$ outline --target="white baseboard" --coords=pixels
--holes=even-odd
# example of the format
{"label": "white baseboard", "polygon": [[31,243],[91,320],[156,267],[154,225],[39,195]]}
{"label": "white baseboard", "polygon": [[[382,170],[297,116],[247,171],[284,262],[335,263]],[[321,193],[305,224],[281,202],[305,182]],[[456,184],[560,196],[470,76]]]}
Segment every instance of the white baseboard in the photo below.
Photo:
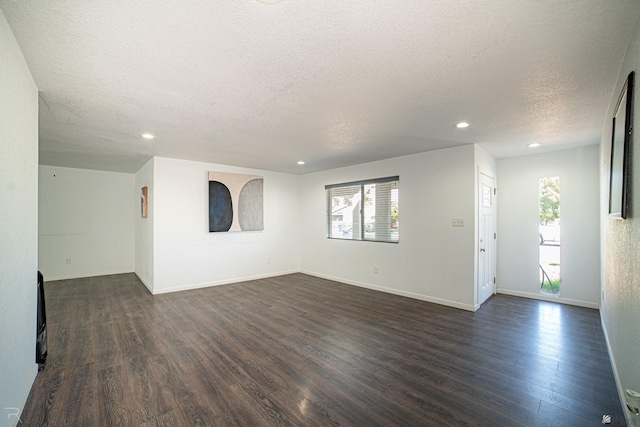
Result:
{"label": "white baseboard", "polygon": [[476,309],[473,305],[465,304],[460,302],[443,299],[429,296],[406,291],[399,290],[371,284],[355,281],[318,273],[311,271],[302,270],[301,273],[346,284],[397,295],[442,305],[474,312]]}
{"label": "white baseboard", "polygon": [[497,293],[502,294],[526,298],[531,299],[541,300],[551,302],[555,302],[563,304],[578,306],[582,307],[595,309],[599,309],[599,304],[586,301],[576,300],[564,298],[558,296],[546,295],[542,294],[525,292],[501,288],[497,288]]}
{"label": "white baseboard", "polygon": [[139,275],[136,272],[136,275],[138,278],[148,290],[153,296],[153,287],[148,283]]}
{"label": "white baseboard", "polygon": [[625,394],[619,375],[615,359],[612,350],[605,323],[602,317],[602,311],[600,311],[600,315],[601,325],[605,339],[605,341],[615,381],[619,399],[624,413],[626,421],[628,426],[634,426],[634,420],[631,419],[631,413],[627,410],[626,403]]}
{"label": "white baseboard", "polygon": [[300,272],[297,270],[290,270],[288,271],[283,271],[257,275],[226,279],[217,281],[183,285],[160,289],[154,289],[152,292],[153,295],[183,291],[230,284],[279,276]]}
{"label": "white baseboard", "polygon": [[43,275],[46,282],[62,280],[77,279],[83,278],[104,276],[111,275],[123,274],[134,273],[134,271],[130,270],[125,271],[119,270],[115,270],[117,271],[98,272],[79,274],[68,274],[52,276]]}
{"label": "white baseboard", "polygon": [[[36,377],[38,373],[38,364],[34,363],[34,364],[25,384],[24,383],[18,407],[19,413],[15,417],[7,413],[7,418],[8,426],[15,427],[21,424],[21,422],[19,418],[22,414],[23,410]],[[4,408],[5,412],[8,408]]]}

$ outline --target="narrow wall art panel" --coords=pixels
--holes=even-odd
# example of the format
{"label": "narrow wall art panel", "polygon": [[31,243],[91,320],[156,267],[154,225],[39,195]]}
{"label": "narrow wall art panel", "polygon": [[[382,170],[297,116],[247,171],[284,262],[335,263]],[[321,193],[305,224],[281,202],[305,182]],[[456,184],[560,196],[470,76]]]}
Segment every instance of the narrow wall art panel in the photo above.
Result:
{"label": "narrow wall art panel", "polygon": [[241,231],[260,231],[264,229],[263,216],[263,177],[251,175],[215,172],[209,172],[209,232]]}
{"label": "narrow wall art panel", "polygon": [[147,218],[148,216],[148,188],[149,187],[145,186],[141,188],[141,217],[143,218]]}

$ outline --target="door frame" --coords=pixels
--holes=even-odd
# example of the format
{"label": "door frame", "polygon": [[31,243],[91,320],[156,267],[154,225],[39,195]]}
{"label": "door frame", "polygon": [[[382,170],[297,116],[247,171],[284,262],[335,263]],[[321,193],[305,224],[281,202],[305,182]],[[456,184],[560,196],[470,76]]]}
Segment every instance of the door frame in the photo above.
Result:
{"label": "door frame", "polygon": [[493,273],[494,280],[492,286],[492,295],[496,295],[497,287],[495,280],[497,265],[497,190],[496,177],[489,174],[478,169],[478,178],[476,192],[477,227],[475,239],[475,251],[476,269],[475,278],[474,301],[474,310],[479,309],[482,303],[479,302],[480,296],[480,289],[482,285],[480,256],[481,223],[482,213],[482,180],[483,176],[492,181],[492,204],[493,218],[492,225],[494,233],[494,238],[492,244],[487,246],[492,252],[491,263],[490,267]]}

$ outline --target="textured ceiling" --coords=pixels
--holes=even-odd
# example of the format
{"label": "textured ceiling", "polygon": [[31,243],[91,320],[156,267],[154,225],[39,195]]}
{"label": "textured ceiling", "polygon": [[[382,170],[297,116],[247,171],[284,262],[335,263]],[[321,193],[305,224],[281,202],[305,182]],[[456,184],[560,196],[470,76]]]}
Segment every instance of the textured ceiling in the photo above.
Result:
{"label": "textured ceiling", "polygon": [[[541,151],[597,143],[626,49],[640,13],[639,0],[396,0],[392,1],[286,0],[272,6],[252,0],[185,1],[171,0],[51,0],[0,0],[0,5],[24,53],[40,93],[40,162],[44,164],[135,173],[153,155],[295,173],[305,173],[463,144],[477,143],[499,158],[530,153],[527,143],[542,142]],[[463,119],[472,124],[462,131],[453,125]],[[139,137],[144,131],[157,135],[151,142]]]}

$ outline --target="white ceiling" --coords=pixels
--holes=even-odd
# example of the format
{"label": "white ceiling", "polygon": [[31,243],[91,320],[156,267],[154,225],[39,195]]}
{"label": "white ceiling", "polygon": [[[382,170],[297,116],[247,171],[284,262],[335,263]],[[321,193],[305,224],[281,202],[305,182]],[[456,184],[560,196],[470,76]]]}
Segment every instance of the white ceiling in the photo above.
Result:
{"label": "white ceiling", "polygon": [[[0,0],[0,5],[21,47],[40,92],[40,164],[129,172],[135,172],[153,155],[295,173],[305,173],[475,142],[497,157],[529,154],[531,141],[544,144],[536,150],[552,150],[598,143],[624,55],[640,12],[639,0],[367,0],[285,0],[273,6],[250,0],[185,1],[180,0]],[[153,141],[144,141],[139,135],[145,131],[157,135]],[[462,131],[453,126],[462,119],[472,124]]]}

